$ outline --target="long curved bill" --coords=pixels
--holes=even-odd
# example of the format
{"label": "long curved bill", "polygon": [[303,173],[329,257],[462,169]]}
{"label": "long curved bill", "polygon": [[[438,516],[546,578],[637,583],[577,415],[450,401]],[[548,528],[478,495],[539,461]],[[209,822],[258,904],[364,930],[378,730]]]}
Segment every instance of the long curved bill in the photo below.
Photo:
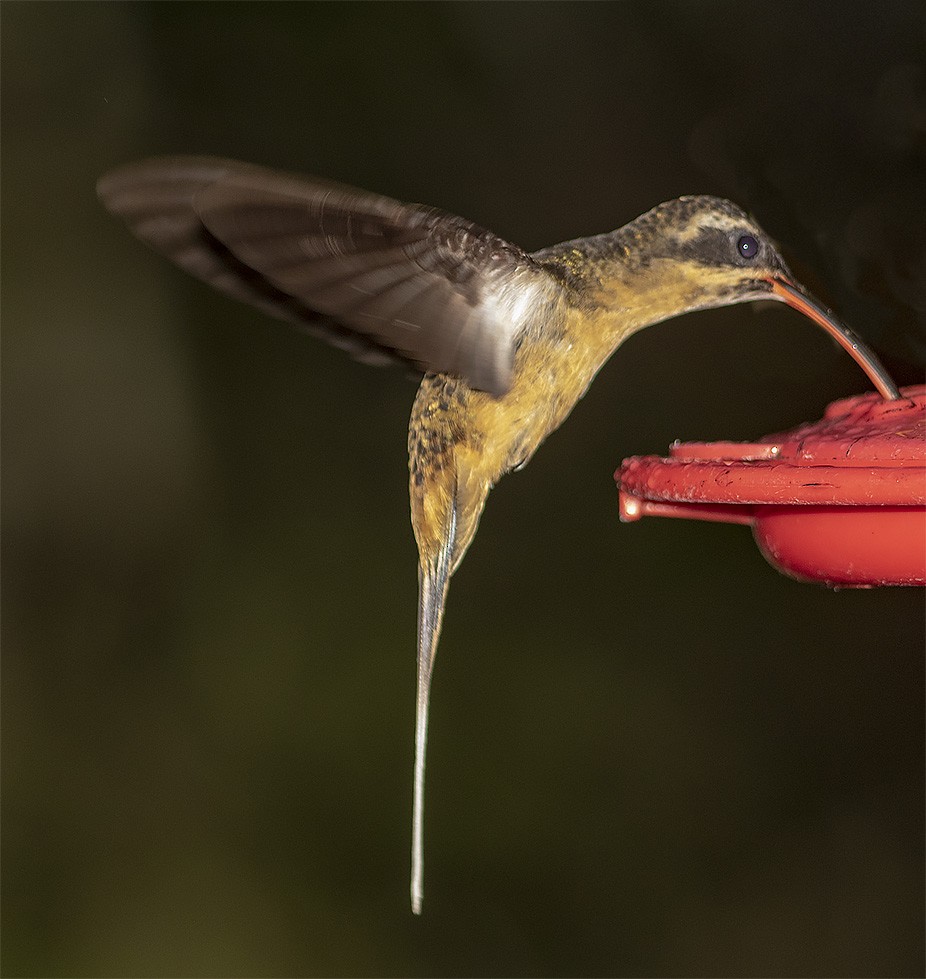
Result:
{"label": "long curved bill", "polygon": [[873,351],[855,334],[835,318],[832,313],[822,306],[799,285],[782,276],[777,276],[768,280],[771,284],[773,296],[798,310],[829,333],[855,360],[885,400],[894,400],[902,397],[892,379]]}

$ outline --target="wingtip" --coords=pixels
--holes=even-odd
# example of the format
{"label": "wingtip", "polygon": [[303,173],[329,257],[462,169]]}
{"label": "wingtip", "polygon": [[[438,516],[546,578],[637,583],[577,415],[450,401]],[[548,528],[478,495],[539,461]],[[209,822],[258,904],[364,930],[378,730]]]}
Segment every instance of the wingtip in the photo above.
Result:
{"label": "wingtip", "polygon": [[252,165],[241,163],[222,157],[207,155],[163,155],[143,158],[113,167],[101,176],[96,183],[96,192],[99,199],[108,207],[141,188],[159,184],[177,182],[210,182],[229,169],[256,169]]}

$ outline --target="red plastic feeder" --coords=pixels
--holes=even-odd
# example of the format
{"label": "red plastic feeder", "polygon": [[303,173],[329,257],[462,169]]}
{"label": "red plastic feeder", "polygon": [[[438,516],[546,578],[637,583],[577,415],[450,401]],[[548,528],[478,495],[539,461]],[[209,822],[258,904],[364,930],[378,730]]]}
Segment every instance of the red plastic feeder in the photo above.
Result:
{"label": "red plastic feeder", "polygon": [[797,579],[821,581],[833,586],[926,585],[926,385],[903,388],[900,399],[886,400],[874,393],[832,402],[822,420],[752,442],[674,443],[669,458],[650,456],[629,458],[615,474],[620,491],[620,515],[625,523],[646,516],[670,516],[750,525],[760,549],[772,565]]}

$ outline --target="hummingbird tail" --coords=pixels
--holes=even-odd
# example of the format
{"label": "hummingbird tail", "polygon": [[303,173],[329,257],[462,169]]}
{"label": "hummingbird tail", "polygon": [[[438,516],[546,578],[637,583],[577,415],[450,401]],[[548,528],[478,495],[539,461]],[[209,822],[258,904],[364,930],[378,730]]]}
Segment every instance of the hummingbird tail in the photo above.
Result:
{"label": "hummingbird tail", "polygon": [[431,674],[441,625],[452,566],[456,533],[456,506],[451,504],[447,532],[435,559],[419,562],[419,598],[418,607],[416,727],[414,775],[414,789],[410,893],[412,909],[416,915],[421,914],[423,898],[423,831],[425,766]]}

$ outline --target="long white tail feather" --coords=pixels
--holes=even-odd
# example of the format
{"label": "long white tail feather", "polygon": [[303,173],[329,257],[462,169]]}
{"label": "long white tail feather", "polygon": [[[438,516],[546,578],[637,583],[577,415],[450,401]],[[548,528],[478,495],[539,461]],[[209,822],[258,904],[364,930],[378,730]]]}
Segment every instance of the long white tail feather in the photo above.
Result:
{"label": "long white tail feather", "polygon": [[423,900],[423,835],[425,764],[428,724],[429,698],[432,670],[449,582],[456,530],[456,508],[452,507],[446,541],[435,562],[429,566],[419,565],[419,599],[418,608],[416,730],[414,773],[414,790],[410,889],[412,910],[416,915],[421,913]]}

